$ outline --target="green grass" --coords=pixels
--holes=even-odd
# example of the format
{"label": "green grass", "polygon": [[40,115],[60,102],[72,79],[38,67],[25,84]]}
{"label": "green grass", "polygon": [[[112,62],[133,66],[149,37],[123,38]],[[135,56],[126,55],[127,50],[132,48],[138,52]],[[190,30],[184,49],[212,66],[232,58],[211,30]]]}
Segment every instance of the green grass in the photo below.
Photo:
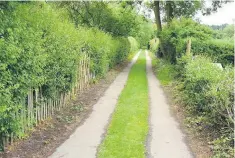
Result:
{"label": "green grass", "polygon": [[107,134],[104,140],[99,148],[98,157],[101,158],[141,158],[145,157],[145,141],[147,136],[148,130],[148,93],[146,71],[146,62],[144,52],[143,50],[136,64],[132,68],[130,72],[126,86],[122,92],[120,96],[114,113],[110,124],[108,128]]}
{"label": "green grass", "polygon": [[129,52],[131,53],[129,54],[127,60],[130,61],[132,60],[134,56],[138,53],[139,49],[138,51]]}
{"label": "green grass", "polygon": [[161,85],[165,86],[170,84],[174,79],[175,72],[174,70],[174,66],[168,62],[166,61],[164,61],[155,57],[151,56],[153,61],[152,62],[153,68],[159,81],[160,81]]}
{"label": "green grass", "polygon": [[151,40],[150,43],[150,49],[152,52],[156,52],[159,46],[159,39],[157,38],[155,38]]}
{"label": "green grass", "polygon": [[157,39],[152,39],[150,42],[151,47],[151,51],[150,54],[149,54],[152,59],[152,64],[154,71],[155,72],[157,77],[161,84],[161,85],[165,86],[170,84],[174,79],[175,73],[174,68],[175,67],[168,62],[161,59],[155,57],[154,52],[158,49],[159,45],[159,39],[155,38]]}

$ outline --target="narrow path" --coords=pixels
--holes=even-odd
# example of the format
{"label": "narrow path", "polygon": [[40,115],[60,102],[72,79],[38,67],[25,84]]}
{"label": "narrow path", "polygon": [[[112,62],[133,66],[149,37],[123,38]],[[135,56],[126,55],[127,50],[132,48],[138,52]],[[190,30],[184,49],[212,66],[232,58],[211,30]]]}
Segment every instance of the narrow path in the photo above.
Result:
{"label": "narrow path", "polygon": [[99,158],[144,158],[146,150],[145,146],[145,142],[148,132],[148,126],[149,128],[148,119],[149,114],[148,101],[148,87],[146,71],[146,60],[145,53],[143,50],[136,63],[132,67],[128,77],[128,80],[125,87],[121,93],[116,106],[115,111],[113,114],[104,139],[101,145],[99,146],[97,156]]}
{"label": "narrow path", "polygon": [[109,118],[114,110],[116,104],[119,96],[126,83],[130,69],[137,59],[141,51],[139,51],[130,64],[119,74],[115,80],[110,86],[105,93],[103,97],[100,98],[93,108],[93,111],[89,117],[82,126],[78,127],[75,132],[71,135],[69,139],[64,142],[61,146],[57,148],[56,152],[51,155],[50,158],[95,158],[97,148],[100,143],[102,139],[102,136],[105,132],[105,128],[108,123]]}
{"label": "narrow path", "polygon": [[150,127],[148,147],[149,147],[149,157],[158,158],[191,158],[193,157],[186,144],[184,141],[184,136],[180,129],[178,124],[174,118],[170,114],[169,105],[168,105],[162,89],[161,89],[159,81],[156,78],[152,70],[151,58],[149,56],[146,50],[147,69],[148,83],[150,103]]}

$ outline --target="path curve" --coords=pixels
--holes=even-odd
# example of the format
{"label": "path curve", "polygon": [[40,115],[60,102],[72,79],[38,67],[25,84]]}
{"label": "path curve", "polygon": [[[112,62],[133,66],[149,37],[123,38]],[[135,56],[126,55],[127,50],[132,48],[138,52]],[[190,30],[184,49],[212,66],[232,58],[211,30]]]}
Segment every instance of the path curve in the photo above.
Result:
{"label": "path curve", "polygon": [[93,110],[89,117],[86,120],[83,125],[77,128],[75,132],[60,146],[56,150],[49,158],[95,158],[96,156],[97,148],[102,140],[102,136],[105,132],[105,128],[109,122],[109,119],[114,110],[119,96],[121,92],[124,87],[128,77],[129,72],[132,66],[136,61],[140,53],[140,50],[132,60],[132,62],[121,72],[110,86],[106,91],[103,97],[102,96],[94,106]]}
{"label": "path curve", "polygon": [[148,153],[148,157],[159,158],[191,158],[193,157],[189,149],[184,141],[184,136],[179,127],[179,125],[176,121],[170,114],[170,110],[165,97],[162,89],[161,89],[159,81],[156,78],[152,70],[151,58],[149,56],[146,50],[146,66],[147,70],[148,84],[150,104],[150,129],[148,141],[148,146],[149,150]]}

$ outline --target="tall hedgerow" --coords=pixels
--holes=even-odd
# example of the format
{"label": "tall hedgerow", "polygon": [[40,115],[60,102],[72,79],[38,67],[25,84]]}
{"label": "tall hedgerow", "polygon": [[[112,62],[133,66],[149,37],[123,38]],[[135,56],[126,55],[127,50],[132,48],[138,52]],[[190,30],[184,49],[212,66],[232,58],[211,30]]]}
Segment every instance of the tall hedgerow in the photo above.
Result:
{"label": "tall hedgerow", "polygon": [[193,55],[197,55],[202,54],[200,55],[210,56],[213,60],[215,62],[219,62],[223,64],[225,67],[225,65],[234,64],[234,56],[233,52],[234,48],[234,44],[233,43],[215,39],[212,38],[214,33],[212,29],[205,25],[200,24],[196,22],[191,19],[183,18],[179,19],[173,19],[171,23],[163,28],[163,30],[159,36],[161,36],[162,41],[165,51],[166,51],[165,58],[173,63],[176,63],[176,59],[184,55],[186,51],[186,44],[189,39],[193,40],[192,41],[192,47],[191,45]]}
{"label": "tall hedgerow", "polygon": [[26,105],[26,99],[29,89],[35,89],[39,88],[45,98],[56,98],[62,92],[66,92],[71,90],[72,86],[76,80],[76,76],[78,72],[78,67],[81,56],[85,53],[89,55],[91,64],[91,73],[97,78],[104,76],[110,68],[126,59],[130,50],[130,44],[126,37],[115,37],[96,28],[88,28],[80,26],[75,27],[68,14],[66,9],[61,8],[59,9],[52,5],[42,2],[29,2],[25,3],[9,2],[7,5],[8,9],[1,10],[0,15],[0,78],[0,137],[12,133],[16,136],[22,135],[19,121],[15,119],[13,114]]}
{"label": "tall hedgerow", "polygon": [[185,66],[185,77],[183,83],[182,96],[188,111],[195,116],[188,120],[193,124],[204,130],[209,129],[214,138],[213,137],[212,144],[214,145],[214,149],[213,149],[215,157],[231,157],[234,153],[233,145],[234,145],[233,129],[234,125],[234,107],[233,109],[234,101],[234,72],[232,67],[227,67],[223,69],[212,63],[212,62],[209,58],[197,56],[197,58],[188,62]]}

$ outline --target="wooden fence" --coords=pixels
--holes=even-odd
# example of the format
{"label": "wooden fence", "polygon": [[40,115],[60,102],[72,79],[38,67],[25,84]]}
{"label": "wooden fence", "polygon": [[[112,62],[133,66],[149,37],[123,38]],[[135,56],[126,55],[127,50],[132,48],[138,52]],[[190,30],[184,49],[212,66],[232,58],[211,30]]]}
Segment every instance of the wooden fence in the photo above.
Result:
{"label": "wooden fence", "polygon": [[[86,89],[89,84],[89,83],[93,76],[91,75],[90,70],[90,58],[84,53],[82,57],[81,58],[78,68],[76,79],[76,81],[74,85],[72,85],[72,90],[70,91],[71,92],[58,94],[58,98],[53,100],[49,99],[43,98],[42,94],[42,90],[40,88],[36,89],[30,89],[26,98],[26,104],[16,113],[13,116],[16,120],[20,122],[20,127],[22,135],[27,132],[27,131],[40,124],[42,121],[47,119],[53,116],[55,111],[60,111],[63,107],[67,106],[68,102],[72,99],[73,96],[76,96],[76,94],[80,93]],[[12,133],[9,133],[9,135],[0,137],[0,146],[7,147],[7,146],[12,144],[15,140],[21,138],[21,135]]]}

